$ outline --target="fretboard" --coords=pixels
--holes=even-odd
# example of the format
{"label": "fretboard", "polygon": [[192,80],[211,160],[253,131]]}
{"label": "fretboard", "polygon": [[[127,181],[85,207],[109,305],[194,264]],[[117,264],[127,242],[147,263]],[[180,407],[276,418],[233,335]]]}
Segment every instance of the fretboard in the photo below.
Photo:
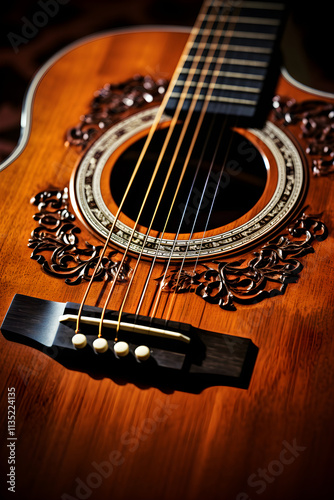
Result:
{"label": "fretboard", "polygon": [[204,4],[189,38],[171,84],[171,94],[166,107],[167,112],[173,112],[182,106],[182,112],[193,108],[195,112],[203,110],[209,113],[248,117],[254,116],[263,90],[285,8],[284,1],[261,2],[244,0],[227,1],[217,0],[207,0]]}

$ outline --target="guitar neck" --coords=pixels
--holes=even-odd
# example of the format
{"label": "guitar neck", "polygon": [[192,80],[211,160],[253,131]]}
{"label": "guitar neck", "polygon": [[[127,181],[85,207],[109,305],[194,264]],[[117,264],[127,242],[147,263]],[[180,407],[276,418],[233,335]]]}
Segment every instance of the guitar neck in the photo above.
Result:
{"label": "guitar neck", "polygon": [[168,113],[181,108],[183,112],[192,109],[196,112],[204,111],[209,113],[234,116],[252,117],[256,114],[270,70],[270,64],[279,36],[285,9],[284,2],[263,2],[243,1],[227,2],[215,0],[208,0],[204,4],[190,35],[171,83],[169,99],[166,108]]}

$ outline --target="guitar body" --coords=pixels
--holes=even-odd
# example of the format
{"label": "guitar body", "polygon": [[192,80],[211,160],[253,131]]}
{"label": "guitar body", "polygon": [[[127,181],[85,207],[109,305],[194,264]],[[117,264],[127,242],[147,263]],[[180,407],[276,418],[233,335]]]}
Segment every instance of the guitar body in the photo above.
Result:
{"label": "guitar body", "polygon": [[[276,109],[271,112],[270,119],[297,151],[303,171],[303,182],[298,201],[274,228],[249,244],[223,252],[220,260],[250,262],[268,241],[283,235],[293,241],[294,235],[288,231],[303,211],[320,222],[310,229],[313,236],[307,252],[286,257],[300,261],[300,271],[286,284],[284,293],[270,293],[272,280],[267,280],[267,296],[258,301],[235,300],[230,308],[205,299],[202,288],[174,294],[164,291],[156,307],[157,317],[167,315],[172,300],[171,319],[213,332],[251,339],[258,352],[248,387],[213,385],[197,392],[137,383],[108,376],[97,377],[84,365],[81,370],[70,369],[57,361],[57,350],[45,349],[41,351],[0,336],[1,362],[1,431],[4,440],[1,449],[2,485],[6,498],[45,499],[122,499],[243,500],[250,499],[321,500],[329,496],[333,466],[334,418],[333,263],[334,186],[329,167],[326,175],[312,175],[312,162],[321,158],[307,153],[307,136],[302,133],[302,119],[286,124]],[[30,199],[45,191],[69,189],[68,211],[74,215],[80,244],[102,245],[103,237],[89,227],[75,197],[75,172],[89,149],[64,144],[66,132],[86,113],[94,92],[106,84],[124,82],[137,74],[170,80],[189,34],[177,30],[153,31],[127,31],[90,39],[63,53],[34,81],[35,91],[27,94],[26,111],[30,134],[24,148],[0,174],[1,190],[1,285],[0,316],[3,321],[15,293],[57,302],[81,302],[87,281],[71,286],[61,277],[43,272],[40,262],[30,258],[28,240],[39,223],[31,217],[44,209],[30,203]],[[10,492],[4,478],[10,472],[8,439],[7,392],[12,386],[15,390],[15,495]],[[307,101],[334,104],[330,96],[312,95],[280,76],[275,95],[302,103]],[[140,293],[144,286],[151,260],[145,256],[136,275],[125,306],[126,312],[135,314]],[[164,260],[158,259],[150,287],[143,303],[142,314],[150,315],[157,292],[157,278],[163,274]],[[108,281],[94,281],[87,303],[92,306],[103,307]],[[263,144],[262,136],[240,130],[241,136],[259,145],[260,153],[271,161],[270,141]],[[266,207],[279,174],[274,168],[257,204]],[[110,306],[114,311],[120,308],[126,284],[118,282]],[[123,120],[158,105],[151,103],[138,110],[124,112]],[[207,267],[220,256],[199,259]],[[120,147],[122,152],[132,140],[127,138]],[[133,251],[126,262],[133,269]],[[240,218],[246,221],[252,209]]]}

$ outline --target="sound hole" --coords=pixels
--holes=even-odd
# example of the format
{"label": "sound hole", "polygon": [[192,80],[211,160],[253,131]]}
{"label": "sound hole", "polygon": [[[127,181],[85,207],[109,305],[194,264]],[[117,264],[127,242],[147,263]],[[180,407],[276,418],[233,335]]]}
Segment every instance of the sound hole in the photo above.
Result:
{"label": "sound hole", "polygon": [[[198,139],[168,220],[166,231],[173,233],[201,232],[223,226],[237,219],[249,211],[260,198],[265,188],[267,173],[263,159],[258,150],[244,137],[230,130],[225,132],[215,153],[219,135],[219,129],[214,129],[207,140],[208,127],[202,127],[203,131]],[[168,130],[168,128],[157,131],[127,196],[122,210],[132,221],[137,219],[140,209]],[[145,142],[145,138],[135,142],[119,157],[112,170],[110,180],[110,186],[113,197],[118,206],[120,204],[129,181]],[[153,229],[160,231],[164,228],[185,160],[190,146],[193,128],[186,136],[152,225]],[[169,144],[139,220],[140,225],[149,227],[169,168],[181,129],[180,124]],[[199,173],[195,174],[200,163]]]}

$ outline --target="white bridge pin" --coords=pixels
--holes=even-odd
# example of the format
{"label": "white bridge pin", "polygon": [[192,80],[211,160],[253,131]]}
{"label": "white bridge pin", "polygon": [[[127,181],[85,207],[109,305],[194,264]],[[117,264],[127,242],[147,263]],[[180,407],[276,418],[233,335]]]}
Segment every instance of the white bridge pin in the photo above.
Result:
{"label": "white bridge pin", "polygon": [[129,353],[129,346],[126,342],[122,341],[117,341],[114,346],[114,350],[115,354],[119,357],[124,357],[128,355]]}
{"label": "white bridge pin", "polygon": [[109,346],[107,340],[101,337],[94,340],[93,345],[94,350],[98,353],[103,353],[107,351]]}
{"label": "white bridge pin", "polygon": [[147,346],[141,345],[136,348],[134,352],[135,352],[135,355],[138,361],[146,361],[150,356],[150,350]]}
{"label": "white bridge pin", "polygon": [[85,335],[80,333],[76,333],[72,338],[72,342],[73,346],[77,349],[83,349],[87,344],[87,339]]}

